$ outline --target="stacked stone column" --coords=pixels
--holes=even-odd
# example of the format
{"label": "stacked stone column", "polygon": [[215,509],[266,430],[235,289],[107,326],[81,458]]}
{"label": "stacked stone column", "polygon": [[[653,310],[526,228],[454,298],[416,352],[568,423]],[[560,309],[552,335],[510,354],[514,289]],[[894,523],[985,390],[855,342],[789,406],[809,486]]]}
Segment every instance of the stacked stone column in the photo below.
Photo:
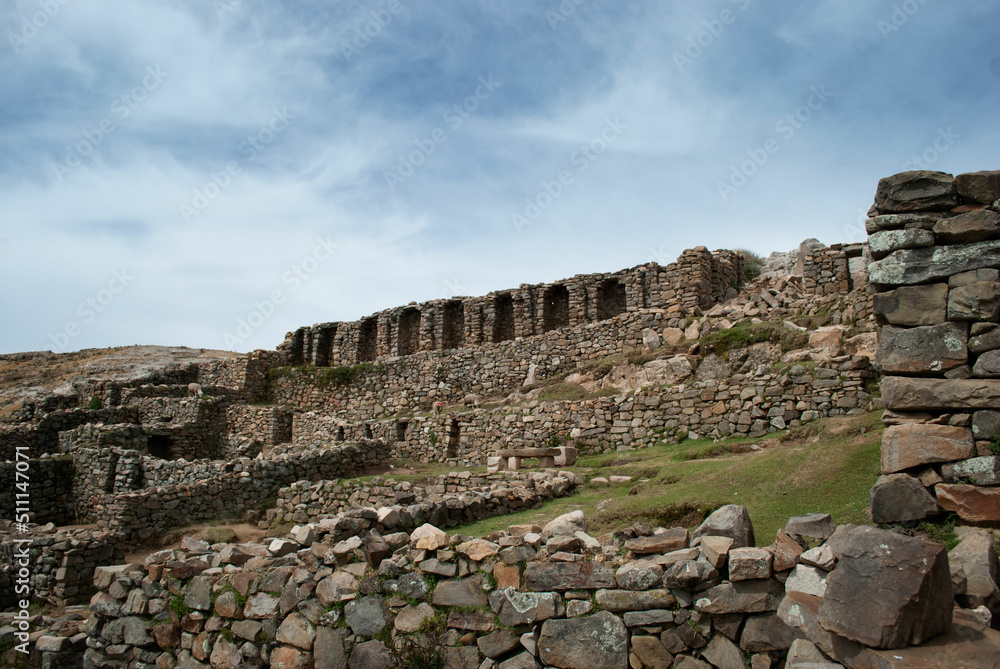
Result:
{"label": "stacked stone column", "polygon": [[902,173],[880,180],[867,226],[870,250],[875,261],[869,267],[869,279],[874,292],[873,306],[880,328],[877,362],[883,373],[882,393],[887,409],[881,455],[882,476],[871,491],[872,513],[875,522],[908,522],[953,511],[966,523],[1000,523],[1000,260],[1000,172],[980,172],[953,176],[940,172],[916,171]]}

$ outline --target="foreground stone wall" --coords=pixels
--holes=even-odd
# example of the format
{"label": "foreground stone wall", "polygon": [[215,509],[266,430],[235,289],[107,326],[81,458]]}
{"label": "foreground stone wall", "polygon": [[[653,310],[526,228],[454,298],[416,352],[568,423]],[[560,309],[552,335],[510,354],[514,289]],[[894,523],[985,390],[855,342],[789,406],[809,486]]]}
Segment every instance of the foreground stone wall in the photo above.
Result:
{"label": "foreground stone wall", "polygon": [[16,462],[0,462],[0,518],[11,520],[15,518],[18,510],[17,497],[18,493],[27,493],[29,516],[33,522],[42,524],[51,522],[58,524],[72,524],[75,519],[75,504],[72,490],[75,470],[73,460],[67,457],[47,457],[27,461],[27,471],[22,471],[19,478]]}
{"label": "foreground stone wall", "polygon": [[938,172],[904,172],[881,180],[867,226],[873,262],[868,276],[875,289],[874,310],[881,326],[877,361],[885,376],[881,387],[887,408],[882,449],[882,476],[872,490],[872,511],[875,519],[884,522],[915,521],[944,511],[957,513],[963,521],[974,523],[1000,523],[1000,329],[997,324],[1000,308],[1000,172],[963,174],[956,177]]}

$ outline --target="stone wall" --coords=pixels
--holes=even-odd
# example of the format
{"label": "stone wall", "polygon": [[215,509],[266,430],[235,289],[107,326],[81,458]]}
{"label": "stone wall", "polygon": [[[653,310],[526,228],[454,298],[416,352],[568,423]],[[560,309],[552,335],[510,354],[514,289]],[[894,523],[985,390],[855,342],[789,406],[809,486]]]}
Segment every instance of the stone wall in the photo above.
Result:
{"label": "stone wall", "polygon": [[14,460],[17,446],[28,446],[29,457],[37,458],[44,454],[55,454],[59,452],[59,433],[89,423],[117,424],[139,422],[138,414],[134,409],[120,408],[92,410],[76,408],[68,410],[58,410],[42,415],[31,422],[12,425],[0,425],[0,461]]}
{"label": "stone wall", "polygon": [[30,504],[29,509],[31,521],[42,524],[50,522],[58,524],[72,524],[75,518],[74,500],[72,490],[74,475],[74,463],[69,457],[47,457],[39,459],[27,460],[28,469],[17,476],[17,462],[0,462],[0,519],[14,519],[18,508],[16,495],[27,493]]}
{"label": "stone wall", "polygon": [[884,375],[882,391],[888,410],[883,419],[887,426],[882,443],[882,476],[872,490],[872,514],[881,522],[914,521],[943,512],[955,512],[966,523],[1000,523],[1000,329],[997,325],[1000,307],[1000,172],[950,175],[925,171],[902,173],[880,180],[867,226],[873,262],[868,274],[875,291],[874,310],[881,327],[877,360]]}
{"label": "stone wall", "polygon": [[[487,457],[504,448],[546,445],[554,439],[576,447],[585,454],[639,447],[686,438],[691,433],[716,439],[734,435],[758,436],[823,417],[870,410],[872,399],[867,385],[875,376],[868,358],[861,356],[836,356],[825,361],[771,366],[777,355],[766,344],[731,353],[728,361],[719,360],[713,374],[719,378],[698,379],[692,376],[680,385],[644,387],[634,393],[578,401],[526,402],[520,406],[475,409],[444,414],[354,422],[312,411],[295,415],[292,432],[295,447],[311,447],[363,438],[380,438],[392,444],[395,457],[469,465],[484,465]],[[683,357],[688,376],[693,370]]]}
{"label": "stone wall", "polygon": [[[216,472],[221,467],[223,471],[206,479],[115,494],[94,493],[91,514],[99,527],[114,534],[126,544],[142,541],[172,528],[183,527],[202,520],[239,516],[246,510],[256,508],[281,488],[299,480],[318,480],[364,475],[370,468],[384,464],[389,456],[389,447],[379,440],[281,455],[268,459],[239,458],[233,462],[216,462],[205,465]],[[165,471],[150,473],[163,478]],[[169,465],[162,465],[168,472]]]}
{"label": "stone wall", "polygon": [[243,444],[248,441],[255,442],[264,448],[292,441],[292,413],[289,409],[279,406],[259,406],[244,404],[233,404],[226,409],[226,430],[230,447],[234,451],[238,451]]}

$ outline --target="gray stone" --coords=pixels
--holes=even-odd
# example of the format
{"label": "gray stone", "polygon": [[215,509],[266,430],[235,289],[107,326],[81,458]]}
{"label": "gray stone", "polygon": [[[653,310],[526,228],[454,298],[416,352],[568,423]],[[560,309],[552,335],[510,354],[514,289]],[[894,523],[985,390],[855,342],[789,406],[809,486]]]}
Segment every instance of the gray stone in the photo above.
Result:
{"label": "gray stone", "polygon": [[934,225],[933,230],[939,244],[950,244],[982,241],[1000,236],[1000,214],[986,209],[980,209],[963,213],[953,217],[942,219]]}
{"label": "gray stone", "polygon": [[320,581],[316,588],[316,594],[321,604],[329,606],[335,603],[352,599],[356,596],[358,581],[353,575],[345,571],[340,570]]}
{"label": "gray stone", "polygon": [[705,560],[683,560],[672,565],[665,571],[663,579],[665,586],[672,588],[679,588],[687,590],[703,590],[718,583],[720,576],[718,570]]}
{"label": "gray stone", "polygon": [[990,379],[934,379],[891,376],[884,378],[881,385],[883,397],[888,408],[895,411],[994,409],[1000,405],[1000,380]]}
{"label": "gray stone", "polygon": [[1000,316],[1000,284],[992,281],[978,281],[966,285],[950,288],[948,303],[948,318],[954,320],[991,320]]}
{"label": "gray stone", "polygon": [[832,535],[836,527],[829,513],[810,513],[791,517],[786,523],[784,531],[789,535],[825,541]]}
{"label": "gray stone", "polygon": [[958,205],[958,197],[954,177],[942,172],[921,170],[904,172],[880,179],[875,196],[875,206],[880,214],[948,210]]}
{"label": "gray stone", "polygon": [[886,374],[900,373],[913,374],[940,373],[965,364],[968,358],[967,343],[968,343],[967,326],[962,323],[947,322],[936,325],[903,328],[887,325],[882,328],[876,358],[876,365]]}
{"label": "gray stone", "polygon": [[942,477],[949,483],[970,483],[976,485],[995,486],[1000,484],[1000,456],[983,456],[971,458],[954,464],[947,464],[942,467]]}
{"label": "gray stone", "polygon": [[755,545],[753,526],[748,513],[743,506],[729,504],[725,505],[714,512],[693,532],[692,538],[704,536],[723,536],[733,539],[733,548],[751,546]]}
{"label": "gray stone", "polygon": [[514,587],[492,591],[489,596],[489,602],[492,610],[497,614],[502,625],[513,626],[538,622],[561,615],[563,611],[563,601],[561,596],[552,592],[519,592]]}
{"label": "gray stone", "polygon": [[993,538],[988,531],[974,528],[962,528],[962,541],[948,553],[949,565],[953,576],[960,570],[965,577],[965,588],[960,594],[969,596],[963,604],[969,608],[981,605],[994,609],[1000,601],[1000,589],[997,584],[997,575],[998,569],[997,554]]}
{"label": "gray stone", "polygon": [[552,563],[535,562],[529,562],[525,569],[524,576],[526,589],[536,591],[588,589],[611,588],[616,585],[614,572],[606,563],[587,562]]}
{"label": "gray stone", "polygon": [[580,510],[576,510],[557,517],[545,525],[541,533],[542,539],[546,540],[555,535],[559,535],[574,536],[575,532],[579,531],[586,532],[587,528],[584,512]]}
{"label": "gray stone", "polygon": [[472,577],[457,581],[440,581],[433,590],[432,603],[436,606],[483,607],[488,606],[488,599],[482,588],[480,577]]}
{"label": "gray stone", "polygon": [[949,287],[945,282],[914,286],[904,286],[888,291],[873,293],[873,312],[880,323],[901,326],[922,326],[943,323],[947,317]]}
{"label": "gray stone", "polygon": [[[969,349],[971,353],[979,354],[988,351],[1000,348],[1000,326],[978,334],[970,339],[969,344]],[[982,324],[974,324],[973,328]]]}
{"label": "gray stone", "polygon": [[478,669],[479,665],[479,658],[477,649],[474,647],[446,647],[441,649],[443,664],[445,669]]}
{"label": "gray stone", "polygon": [[1000,350],[993,350],[984,353],[978,358],[973,368],[973,373],[976,377],[985,378],[995,378],[1000,377]]}
{"label": "gray stone", "polygon": [[534,656],[530,653],[526,651],[504,661],[497,665],[497,669],[535,669],[539,666]]}
{"label": "gray stone", "polygon": [[[938,544],[876,528],[859,526],[848,529],[838,567],[829,576],[826,593],[818,612],[819,622],[827,631],[874,648],[896,648],[919,643],[949,628],[952,612],[952,584],[945,549]],[[866,606],[857,606],[862,600]]]}
{"label": "gray stone", "polygon": [[937,514],[939,510],[935,497],[931,495],[919,480],[904,473],[881,475],[870,490],[870,504],[873,521],[880,523],[908,522],[922,519]]}
{"label": "gray stone", "polygon": [[712,669],[711,665],[698,659],[688,656],[677,656],[675,659],[675,664],[673,665],[673,669]]}
{"label": "gray stone", "polygon": [[656,610],[626,612],[622,617],[628,628],[637,627],[660,626],[674,622],[674,616],[671,610]]}
{"label": "gray stone", "polygon": [[376,596],[370,596],[350,601],[345,607],[344,612],[346,623],[356,635],[369,638],[376,636],[391,622],[392,616],[384,599]]}
{"label": "gray stone", "polygon": [[501,628],[477,639],[477,644],[480,651],[488,658],[495,658],[506,654],[520,645],[520,636],[513,634],[509,629]]}
{"label": "gray stone", "polygon": [[654,562],[647,560],[638,560],[623,565],[616,573],[616,579],[619,587],[629,590],[646,590],[657,587],[661,584],[663,575],[663,568]]}
{"label": "gray stone", "polygon": [[184,600],[185,605],[192,609],[203,611],[209,611],[212,606],[212,587],[210,579],[207,577],[198,575],[192,578],[187,587]]}
{"label": "gray stone", "polygon": [[267,593],[256,593],[248,598],[247,602],[244,608],[244,618],[255,620],[273,619],[278,610],[279,598]]}
{"label": "gray stone", "polygon": [[998,435],[1000,435],[1000,411],[986,410],[974,412],[973,416],[972,427],[974,438],[978,440],[992,440]]}
{"label": "gray stone", "polygon": [[865,223],[866,231],[870,235],[885,230],[912,228],[930,230],[937,221],[941,218],[942,214],[909,213],[905,214],[885,214],[868,218]]}
{"label": "gray stone", "polygon": [[153,638],[150,636],[146,621],[140,617],[134,616],[130,616],[121,619],[122,623],[122,630],[124,643],[133,646],[142,646],[153,643]]}
{"label": "gray stone", "polygon": [[887,230],[876,232],[870,235],[868,242],[870,251],[873,258],[878,259],[887,255],[893,251],[901,249],[926,247],[934,245],[935,238],[932,232],[918,228],[908,228],[910,229]]}
{"label": "gray stone", "polygon": [[712,638],[707,646],[702,653],[702,656],[718,669],[745,669],[745,665],[743,655],[738,646],[725,636],[720,634],[715,634]]}
{"label": "gray stone", "polygon": [[544,664],[565,668],[584,667],[588,669],[628,669],[627,629],[621,619],[606,610],[587,617],[559,620],[547,620],[543,623],[538,643],[539,657]]}
{"label": "gray stone", "polygon": [[312,624],[302,615],[296,612],[289,615],[284,619],[278,629],[276,638],[279,642],[289,644],[308,651],[312,649],[313,643],[316,636],[316,631]]}
{"label": "gray stone", "polygon": [[800,631],[787,625],[775,614],[752,616],[747,617],[740,640],[740,647],[746,651],[755,652],[781,651],[789,648],[795,639],[803,637]]}
{"label": "gray stone", "polygon": [[[349,669],[389,669],[395,665],[386,646],[381,641],[373,640],[354,645],[348,665]],[[275,665],[272,658],[272,667]]]}
{"label": "gray stone", "polygon": [[347,656],[344,647],[345,630],[321,626],[317,628],[313,651],[315,662],[315,669],[347,669]]}
{"label": "gray stone", "polygon": [[626,541],[625,548],[637,554],[643,555],[648,554],[660,554],[672,552],[687,547],[688,533],[686,528],[675,527],[659,533]]}
{"label": "gray stone", "polygon": [[693,607],[699,612],[714,614],[739,613],[759,613],[777,610],[784,592],[782,585],[772,579],[744,581],[735,583],[727,582],[714,587],[696,596]]}
{"label": "gray stone", "polygon": [[635,592],[637,591],[607,589],[597,591],[595,597],[596,602],[602,609],[614,612],[639,611],[655,609],[672,609],[676,604],[676,600],[667,590],[663,589]]}
{"label": "gray stone", "polygon": [[956,188],[959,195],[966,199],[985,205],[989,205],[1000,198],[1000,171],[979,171],[975,172],[960,174],[955,177]]}
{"label": "gray stone", "polygon": [[870,264],[868,268],[869,282],[877,286],[910,285],[926,283],[946,278],[959,272],[994,267],[997,263],[997,256],[1000,251],[1000,240],[985,241],[943,247],[939,246],[895,251],[886,257]]}
{"label": "gray stone", "polygon": [[791,592],[799,592],[818,597],[822,597],[826,592],[827,573],[815,567],[801,564],[795,567],[790,573],[785,583],[785,587],[786,593]]}

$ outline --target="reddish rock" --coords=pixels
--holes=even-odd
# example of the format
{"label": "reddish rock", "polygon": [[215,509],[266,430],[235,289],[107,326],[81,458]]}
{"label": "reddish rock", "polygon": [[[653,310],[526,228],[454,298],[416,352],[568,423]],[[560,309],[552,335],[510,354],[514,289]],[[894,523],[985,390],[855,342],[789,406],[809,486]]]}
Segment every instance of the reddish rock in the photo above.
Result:
{"label": "reddish rock", "polygon": [[880,214],[904,212],[945,211],[959,204],[954,177],[944,172],[921,170],[902,172],[879,180],[875,197],[875,206]]}
{"label": "reddish rock", "polygon": [[675,527],[661,533],[630,540],[625,542],[625,548],[637,554],[662,554],[685,548],[688,541],[688,532],[686,528]]}
{"label": "reddish rock", "polygon": [[943,509],[957,513],[962,519],[968,522],[981,523],[996,522],[1000,521],[1000,488],[992,487],[983,487],[964,484],[939,484],[935,489],[938,503]]}
{"label": "reddish rock", "polygon": [[981,241],[1000,236],[1000,215],[988,209],[979,209],[938,221],[933,228],[938,244],[955,244]]}
{"label": "reddish rock", "polygon": [[516,565],[509,565],[502,563],[497,563],[493,569],[493,575],[497,581],[497,589],[504,589],[510,587],[517,589],[520,587],[520,568]]}
{"label": "reddish rock", "polygon": [[948,629],[951,622],[953,603],[952,583],[945,548],[938,544],[872,527],[854,527],[847,531],[839,563],[828,579],[826,593],[818,612],[820,626],[832,633],[874,648],[897,648],[920,643]]}
{"label": "reddish rock", "polygon": [[979,171],[975,172],[960,174],[955,177],[956,191],[967,201],[971,201],[986,205],[992,204],[995,200],[1000,199],[1000,171]]}
{"label": "reddish rock", "polygon": [[784,530],[778,530],[773,548],[774,556],[772,566],[775,572],[780,572],[790,570],[798,563],[798,558],[805,549]]}
{"label": "reddish rock", "polygon": [[882,474],[888,474],[931,463],[962,460],[973,456],[975,452],[975,445],[971,429],[946,425],[924,424],[907,424],[887,427],[883,435],[881,454]]}

